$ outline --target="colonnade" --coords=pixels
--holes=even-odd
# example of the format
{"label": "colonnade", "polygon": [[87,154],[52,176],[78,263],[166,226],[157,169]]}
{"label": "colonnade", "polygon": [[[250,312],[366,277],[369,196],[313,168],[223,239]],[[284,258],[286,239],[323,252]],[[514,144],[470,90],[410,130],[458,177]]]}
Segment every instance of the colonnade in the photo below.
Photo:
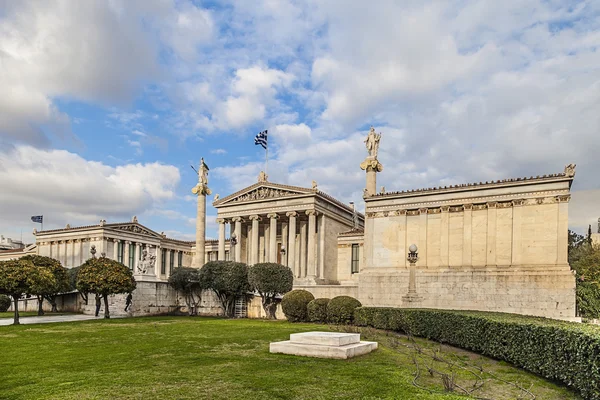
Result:
{"label": "colonnade", "polygon": [[[218,244],[218,260],[225,260],[225,242],[226,224],[230,225],[231,237],[235,237],[237,243],[231,246],[232,260],[245,262],[250,265],[262,262],[278,262],[291,268],[297,278],[306,278],[310,280],[322,278],[323,272],[322,257],[318,256],[323,252],[324,234],[323,226],[325,215],[314,210],[290,211],[282,213],[253,214],[228,218],[218,218],[219,229]],[[243,246],[246,251],[242,252]]]}

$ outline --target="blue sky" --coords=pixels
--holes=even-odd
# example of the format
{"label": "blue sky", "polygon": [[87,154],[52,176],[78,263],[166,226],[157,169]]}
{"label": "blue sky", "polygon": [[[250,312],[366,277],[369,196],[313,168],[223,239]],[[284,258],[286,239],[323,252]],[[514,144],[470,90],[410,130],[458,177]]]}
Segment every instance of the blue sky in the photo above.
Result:
{"label": "blue sky", "polygon": [[[264,151],[252,142],[259,130],[270,129],[270,181],[306,186],[316,179],[320,188],[343,201],[360,203],[365,176],[358,166],[365,154],[362,141],[371,124],[383,133],[380,157],[385,169],[377,179],[388,191],[561,172],[567,163],[578,163],[570,211],[570,227],[582,231],[600,216],[599,156],[600,142],[600,4],[592,1],[381,1],[373,3],[354,1],[168,1],[0,1],[0,214],[0,234],[32,240],[30,215],[44,214],[47,228],[130,219],[133,215],[150,228],[180,239],[194,238],[195,200],[190,191],[197,179],[191,167],[203,156],[211,169],[210,185],[214,193],[223,196],[255,182],[264,164]],[[208,236],[215,236],[214,209],[209,207]]]}

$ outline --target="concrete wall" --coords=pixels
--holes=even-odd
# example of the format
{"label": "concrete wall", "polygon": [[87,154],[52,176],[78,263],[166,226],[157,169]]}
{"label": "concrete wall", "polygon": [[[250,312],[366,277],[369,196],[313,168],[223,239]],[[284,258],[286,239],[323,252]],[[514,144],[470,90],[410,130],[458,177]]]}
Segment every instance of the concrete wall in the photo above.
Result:
{"label": "concrete wall", "polygon": [[302,289],[310,292],[317,298],[328,298],[330,299],[337,296],[350,296],[358,299],[359,290],[358,292],[358,285],[296,285],[292,288],[297,289]]}

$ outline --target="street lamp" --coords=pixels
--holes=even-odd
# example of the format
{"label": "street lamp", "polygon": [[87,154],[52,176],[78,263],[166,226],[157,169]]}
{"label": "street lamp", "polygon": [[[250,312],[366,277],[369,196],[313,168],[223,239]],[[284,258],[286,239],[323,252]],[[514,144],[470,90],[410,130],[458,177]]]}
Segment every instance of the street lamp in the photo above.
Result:
{"label": "street lamp", "polygon": [[418,260],[418,248],[415,244],[411,244],[409,248],[407,259],[410,265],[409,268],[409,280],[408,291],[407,295],[403,297],[403,300],[410,303],[415,302],[422,300],[422,298],[417,295],[416,286],[416,263]]}

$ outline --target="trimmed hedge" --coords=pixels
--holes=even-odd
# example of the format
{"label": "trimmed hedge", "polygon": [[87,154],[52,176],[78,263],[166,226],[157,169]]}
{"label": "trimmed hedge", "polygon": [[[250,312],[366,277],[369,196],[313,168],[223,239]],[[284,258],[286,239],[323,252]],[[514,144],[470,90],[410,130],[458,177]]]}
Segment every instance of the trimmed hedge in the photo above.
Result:
{"label": "trimmed hedge", "polygon": [[355,298],[348,296],[337,296],[330,300],[329,304],[327,306],[327,318],[328,322],[338,324],[352,324],[354,317],[354,312],[356,308],[361,307],[362,304]]}
{"label": "trimmed hedge", "polygon": [[308,303],[307,308],[308,314],[308,318],[310,322],[320,322],[322,323],[327,322],[327,306],[331,299],[325,298],[317,298]]}
{"label": "trimmed hedge", "polygon": [[9,296],[3,295],[0,294],[0,312],[5,312],[9,309],[11,305],[11,300]]}
{"label": "trimmed hedge", "polygon": [[355,310],[355,325],[368,326],[380,329],[399,331],[445,343],[473,351],[487,356],[506,361],[551,380],[559,381],[579,391],[585,399],[600,400],[600,328],[596,326],[519,315],[468,311],[447,311],[443,310],[376,308],[364,307]]}
{"label": "trimmed hedge", "polygon": [[282,303],[282,310],[289,322],[308,322],[308,317],[307,306],[314,298],[313,294],[305,290],[292,290],[283,296]]}

